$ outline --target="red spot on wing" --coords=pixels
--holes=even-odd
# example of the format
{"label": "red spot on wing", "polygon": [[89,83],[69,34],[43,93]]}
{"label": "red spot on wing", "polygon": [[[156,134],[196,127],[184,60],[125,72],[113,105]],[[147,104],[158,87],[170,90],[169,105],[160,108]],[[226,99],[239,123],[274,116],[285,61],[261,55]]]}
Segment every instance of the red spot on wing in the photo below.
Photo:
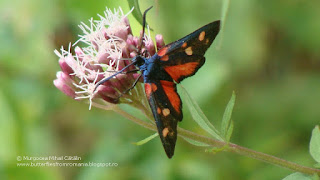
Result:
{"label": "red spot on wing", "polygon": [[148,99],[149,99],[152,92],[152,88],[150,83],[145,83],[145,92]]}
{"label": "red spot on wing", "polygon": [[160,56],[164,56],[167,52],[169,47],[164,47],[158,51],[157,54]]}
{"label": "red spot on wing", "polygon": [[165,55],[161,57],[160,60],[163,61],[168,61],[169,60],[169,56],[167,55]]}
{"label": "red spot on wing", "polygon": [[184,42],[181,47],[183,48],[187,47],[187,44],[188,43]]}
{"label": "red spot on wing", "polygon": [[177,113],[181,114],[181,101],[178,94],[177,93],[175,87],[176,86],[175,83],[169,81],[161,80],[160,81],[160,82],[164,91],[168,98],[171,104]]}
{"label": "red spot on wing", "polygon": [[157,85],[153,83],[151,83],[151,87],[153,92],[155,92],[157,89]]}
{"label": "red spot on wing", "polygon": [[167,73],[177,82],[179,82],[179,78],[184,76],[188,76],[192,75],[196,71],[199,64],[199,62],[191,62],[187,63],[173,66],[168,66],[164,68]]}

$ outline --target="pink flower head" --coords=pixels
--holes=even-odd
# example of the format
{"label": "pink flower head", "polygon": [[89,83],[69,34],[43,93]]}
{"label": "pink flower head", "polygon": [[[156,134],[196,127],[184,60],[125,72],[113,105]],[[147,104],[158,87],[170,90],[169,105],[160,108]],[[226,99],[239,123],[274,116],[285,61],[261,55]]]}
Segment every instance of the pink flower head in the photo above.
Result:
{"label": "pink flower head", "polygon": [[[134,92],[126,92],[132,86],[139,74],[135,73],[119,74],[113,78],[97,87],[96,86],[99,81],[109,77],[130,63],[132,58],[141,52],[138,51],[140,44],[139,42],[140,38],[133,35],[127,16],[130,12],[124,15],[121,8],[113,12],[107,8],[103,16],[99,14],[100,20],[89,19],[90,25],[88,26],[82,22],[79,26],[84,35],[79,35],[80,39],[73,44],[75,53],[71,54],[71,43],[67,51],[62,47],[60,51],[54,50],[55,54],[59,57],[59,64],[62,70],[57,73],[57,78],[54,82],[54,85],[65,94],[75,99],[89,99],[90,105],[89,110],[92,104],[97,105],[113,104],[130,102],[138,94]],[[146,56],[150,57],[155,54],[156,48],[150,36],[149,29],[144,35],[142,46],[142,51],[146,51]],[[157,49],[164,46],[162,35],[156,35],[156,41]],[[138,68],[133,66],[124,71],[125,72]],[[76,46],[80,41],[83,45],[82,47]]]}

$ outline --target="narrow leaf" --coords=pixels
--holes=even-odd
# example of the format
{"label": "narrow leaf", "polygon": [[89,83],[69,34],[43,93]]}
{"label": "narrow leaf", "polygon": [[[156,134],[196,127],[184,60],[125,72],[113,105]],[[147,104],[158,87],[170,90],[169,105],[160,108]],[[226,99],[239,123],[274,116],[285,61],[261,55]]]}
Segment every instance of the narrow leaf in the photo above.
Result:
{"label": "narrow leaf", "polygon": [[196,141],[185,137],[180,136],[189,143],[196,146],[204,147],[208,147],[211,145],[205,144],[206,143]]}
{"label": "narrow leaf", "polygon": [[[139,3],[138,0],[127,0],[130,9],[134,8],[132,12],[133,17],[141,24],[139,25],[143,25],[143,15],[140,9]],[[152,28],[148,28],[152,31],[154,30]],[[146,21],[146,25],[148,24]]]}
{"label": "narrow leaf", "polygon": [[231,121],[231,122],[226,135],[226,141],[229,142],[230,142],[230,140],[232,135],[234,124],[233,126],[233,121]]}
{"label": "narrow leaf", "polygon": [[223,140],[216,129],[210,122],[202,111],[199,106],[196,102],[189,94],[181,84],[180,86],[184,95],[187,106],[193,118],[198,125],[210,134],[215,138],[219,140],[223,141]]}
{"label": "narrow leaf", "polygon": [[223,0],[222,4],[221,19],[221,25],[220,40],[217,47],[219,49],[222,45],[223,38],[224,32],[224,27],[228,12],[229,8],[230,0]]}
{"label": "narrow leaf", "polygon": [[[226,140],[228,139],[227,136],[228,132],[229,134],[230,136],[230,132],[227,131],[229,131],[230,127],[229,127],[231,124],[231,117],[233,109],[235,102],[235,100],[236,96],[234,92],[233,91],[231,98],[228,103],[226,108],[222,119],[221,130],[221,134]],[[233,130],[233,129],[234,128],[230,129]],[[231,133],[232,135],[232,132]]]}
{"label": "narrow leaf", "polygon": [[158,133],[156,133],[138,142],[132,144],[138,145],[139,146],[144,144],[148,142],[158,136]]}
{"label": "narrow leaf", "polygon": [[143,23],[143,16],[140,9],[138,0],[127,0],[130,9],[134,8],[134,11],[133,9],[132,14],[137,21],[142,25]]}
{"label": "narrow leaf", "polygon": [[313,129],[311,138],[310,143],[309,149],[310,153],[314,160],[318,162],[319,164],[320,162],[320,129],[318,125]]}
{"label": "narrow leaf", "polygon": [[230,0],[223,0],[222,4],[221,19],[222,23],[221,26],[223,29],[224,23],[225,22],[228,12],[229,8]]}
{"label": "narrow leaf", "polygon": [[284,180],[312,180],[313,178],[311,176],[298,172],[291,174],[283,179]]}

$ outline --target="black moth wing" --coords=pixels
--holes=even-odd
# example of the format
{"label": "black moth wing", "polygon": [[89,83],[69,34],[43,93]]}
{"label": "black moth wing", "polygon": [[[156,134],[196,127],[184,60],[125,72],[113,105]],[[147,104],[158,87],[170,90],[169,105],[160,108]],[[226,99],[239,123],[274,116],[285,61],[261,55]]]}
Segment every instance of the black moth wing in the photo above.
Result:
{"label": "black moth wing", "polygon": [[[149,76],[145,76],[145,91],[153,114],[155,119],[159,135],[166,153],[169,158],[173,157],[177,136],[177,123],[182,120],[183,115],[181,109],[182,105],[180,97],[177,92],[176,85],[185,78],[194,75],[200,67],[204,64],[205,60],[204,54],[210,46],[220,30],[220,21],[215,21],[202,27],[190,34],[179,40],[169,44],[159,50],[155,56],[156,58],[156,63],[152,64],[157,70],[148,71],[148,75],[157,74],[157,77]],[[167,74],[171,77],[164,79],[160,78],[160,74],[164,73]]]}
{"label": "black moth wing", "polygon": [[204,55],[207,49],[208,49],[219,32],[220,28],[220,20],[208,24],[202,27],[190,34],[178,40],[167,45],[161,49],[157,52],[162,66],[165,71],[178,83],[187,77],[194,75],[200,67],[204,64],[205,60]]}
{"label": "black moth wing", "polygon": [[145,85],[145,91],[156,123],[159,135],[166,153],[169,158],[173,157],[177,136],[177,123],[182,120],[181,105],[181,100],[177,92],[176,86],[175,82],[163,80],[158,81],[154,80],[149,80]]}

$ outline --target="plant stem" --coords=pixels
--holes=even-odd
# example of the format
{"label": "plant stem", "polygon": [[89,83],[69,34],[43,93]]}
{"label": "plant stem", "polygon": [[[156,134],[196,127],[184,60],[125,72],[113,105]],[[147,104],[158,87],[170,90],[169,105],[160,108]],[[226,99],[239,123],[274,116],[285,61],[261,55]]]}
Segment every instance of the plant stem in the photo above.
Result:
{"label": "plant stem", "polygon": [[316,174],[320,175],[320,170],[304,166],[288,161],[279,158],[274,156],[259,152],[231,143],[227,143],[222,141],[220,141],[207,137],[203,136],[181,128],[178,128],[178,132],[180,136],[186,137],[193,140],[200,142],[205,143],[212,146],[220,148],[223,148],[224,151],[232,152],[259,160],[272,164],[292,170],[300,172],[306,174]]}
{"label": "plant stem", "polygon": [[[280,158],[263,153],[252,150],[232,143],[227,143],[223,141],[216,140],[212,138],[206,137],[184,129],[182,128],[178,128],[178,134],[179,136],[188,138],[193,140],[196,141],[207,144],[214,147],[223,148],[224,151],[232,152],[249,157],[266,162],[272,164],[285,168],[306,174],[310,174],[311,175],[316,174],[320,175],[320,170],[304,166],[288,161],[281,159]],[[113,109],[113,110],[124,117],[148,129],[155,131],[157,131],[157,129],[155,125],[151,123],[146,122],[129,114],[118,107],[117,107]]]}
{"label": "plant stem", "polygon": [[130,120],[139,125],[151,130],[156,131],[157,131],[157,129],[155,125],[151,123],[149,123],[133,116],[128,113],[124,111],[120,108],[117,105],[117,107],[113,109],[116,112],[126,118]]}

